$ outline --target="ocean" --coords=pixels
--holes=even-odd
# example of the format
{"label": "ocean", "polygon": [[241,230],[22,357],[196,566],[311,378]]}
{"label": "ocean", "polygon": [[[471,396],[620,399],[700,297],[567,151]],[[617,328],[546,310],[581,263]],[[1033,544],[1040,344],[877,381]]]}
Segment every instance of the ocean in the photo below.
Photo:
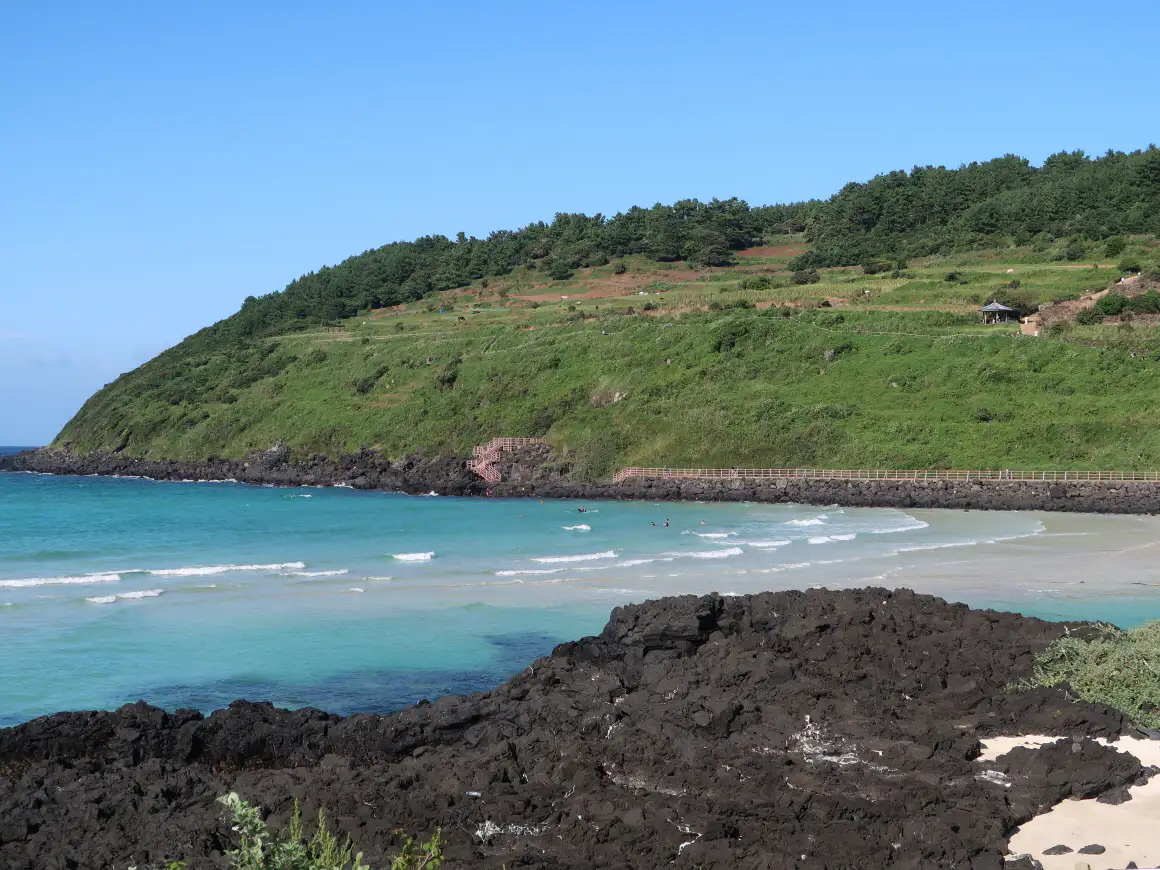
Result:
{"label": "ocean", "polygon": [[217,709],[238,698],[342,712],[395,710],[423,698],[493,688],[562,641],[600,632],[614,606],[673,594],[860,586],[908,587],[979,606],[1009,609],[1053,619],[1102,619],[1126,626],[1160,617],[1159,520],[1147,517],[844,508],[786,505],[616,502],[578,502],[421,497],[334,488],[275,489],[228,483],[170,483],[131,479],[0,473],[0,726],[61,710],[106,709],[140,699],[168,708]]}

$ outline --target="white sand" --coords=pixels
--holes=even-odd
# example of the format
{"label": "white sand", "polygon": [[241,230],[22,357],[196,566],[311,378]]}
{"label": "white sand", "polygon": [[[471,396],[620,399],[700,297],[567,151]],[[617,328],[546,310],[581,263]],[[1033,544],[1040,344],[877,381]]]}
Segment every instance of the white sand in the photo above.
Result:
{"label": "white sand", "polygon": [[[1043,865],[1044,870],[1073,870],[1087,862],[1095,870],[1106,868],[1123,868],[1132,860],[1142,869],[1160,867],[1160,774],[1144,785],[1130,788],[1132,800],[1119,805],[1100,804],[1096,799],[1080,800],[1069,799],[1023,825],[1010,842],[1010,850],[1014,855],[1030,854]],[[1060,739],[1041,735],[1027,735],[1019,737],[1003,737],[986,741],[979,762],[989,762],[1018,746],[1037,747]],[[1145,766],[1160,765],[1160,741],[1122,737],[1116,742],[1098,741],[1136,757]],[[1079,855],[1078,849],[1089,844],[1102,844],[1107,851],[1100,855]],[[1058,856],[1044,855],[1043,850],[1059,844],[1069,846],[1073,852]]]}

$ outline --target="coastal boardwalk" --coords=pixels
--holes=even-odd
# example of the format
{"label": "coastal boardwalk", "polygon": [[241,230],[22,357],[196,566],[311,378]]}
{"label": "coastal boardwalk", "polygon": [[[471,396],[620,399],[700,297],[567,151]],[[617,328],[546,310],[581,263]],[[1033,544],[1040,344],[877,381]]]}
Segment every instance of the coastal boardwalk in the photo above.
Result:
{"label": "coastal boardwalk", "polygon": [[634,478],[672,479],[839,480],[864,481],[884,480],[905,481],[1023,481],[1048,482],[1082,481],[1125,482],[1160,482],[1160,472],[1137,472],[1062,470],[1027,471],[1004,469],[960,470],[812,469],[808,468],[784,469],[698,469],[629,467],[621,470],[613,478],[613,483],[621,483]]}

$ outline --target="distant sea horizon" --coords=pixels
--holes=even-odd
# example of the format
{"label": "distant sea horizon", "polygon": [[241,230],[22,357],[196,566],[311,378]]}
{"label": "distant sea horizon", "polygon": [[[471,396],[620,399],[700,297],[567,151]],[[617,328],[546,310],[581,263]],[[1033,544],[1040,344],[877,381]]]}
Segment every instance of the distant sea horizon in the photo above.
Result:
{"label": "distant sea horizon", "polygon": [[0,455],[12,455],[26,450],[37,449],[37,447],[31,446],[10,446],[0,445]]}

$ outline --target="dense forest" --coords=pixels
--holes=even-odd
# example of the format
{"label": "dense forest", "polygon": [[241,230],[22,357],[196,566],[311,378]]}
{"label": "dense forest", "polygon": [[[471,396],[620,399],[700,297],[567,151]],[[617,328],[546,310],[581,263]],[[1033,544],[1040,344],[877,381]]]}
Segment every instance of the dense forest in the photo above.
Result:
{"label": "dense forest", "polygon": [[865,183],[851,183],[826,202],[807,206],[806,226],[811,250],[793,263],[796,268],[855,265],[880,257],[916,257],[1008,243],[1022,245],[1070,237],[1092,241],[1132,233],[1160,234],[1160,149],[1152,147],[1128,154],[1114,151],[1092,160],[1081,151],[1056,153],[1037,168],[1024,158],[1011,155],[950,170],[942,167],[922,167],[880,175]]}
{"label": "dense forest", "polygon": [[297,279],[283,291],[260,297],[248,297],[238,313],[211,328],[211,335],[221,338],[252,338],[276,334],[349,317],[362,310],[414,301],[434,291],[466,286],[480,278],[505,275],[521,264],[541,271],[547,279],[567,279],[575,268],[604,265],[618,257],[637,253],[662,262],[682,260],[699,265],[727,265],[733,252],[758,244],[764,234],[802,231],[808,203],[753,208],[740,199],[710,201],[684,200],[670,206],[634,207],[613,217],[558,213],[550,224],[538,221],[519,230],[492,232],[485,240],[460,234],[455,240],[439,235],[385,245]]}
{"label": "dense forest", "polygon": [[551,223],[537,222],[518,230],[493,231],[485,240],[460,233],[455,240],[439,235],[388,244],[298,278],[282,291],[247,299],[238,313],[203,332],[196,338],[218,344],[289,332],[349,317],[362,310],[416,300],[433,291],[466,286],[476,279],[505,275],[518,266],[534,268],[547,279],[564,279],[576,268],[602,265],[624,255],[641,254],[660,262],[683,260],[694,265],[728,265],[734,252],[759,243],[765,235],[805,231],[812,249],[792,263],[798,269],[861,264],[877,258],[907,258],[1005,243],[1024,244],[1070,236],[1094,240],[1127,233],[1160,233],[1160,149],[1151,147],[1131,153],[1111,152],[1093,160],[1080,151],[1052,154],[1040,168],[1014,154],[953,169],[929,166],[886,173],[864,183],[849,183],[829,200],[756,207],[738,199],[634,207],[612,217],[559,213]]}

